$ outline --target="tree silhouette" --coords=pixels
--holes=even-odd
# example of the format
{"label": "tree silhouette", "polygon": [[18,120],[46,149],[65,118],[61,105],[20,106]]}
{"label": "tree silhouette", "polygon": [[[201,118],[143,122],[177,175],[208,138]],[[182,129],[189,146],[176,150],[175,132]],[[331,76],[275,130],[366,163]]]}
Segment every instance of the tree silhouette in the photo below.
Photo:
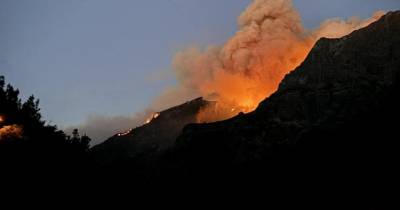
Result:
{"label": "tree silhouette", "polygon": [[82,151],[88,151],[89,149],[89,144],[91,140],[87,135],[80,136],[78,129],[74,129],[72,133],[72,138],[70,138],[71,144],[78,149]]}
{"label": "tree silhouette", "polygon": [[0,133],[0,150],[0,164],[5,165],[13,166],[38,167],[42,166],[56,168],[62,168],[81,167],[88,163],[88,154],[90,138],[85,135],[80,137],[78,130],[74,130],[72,138],[68,136],[62,131],[58,130],[56,126],[46,124],[41,115],[39,105],[39,100],[32,95],[24,103],[19,97],[19,91],[9,84],[6,86],[4,77],[0,75]]}

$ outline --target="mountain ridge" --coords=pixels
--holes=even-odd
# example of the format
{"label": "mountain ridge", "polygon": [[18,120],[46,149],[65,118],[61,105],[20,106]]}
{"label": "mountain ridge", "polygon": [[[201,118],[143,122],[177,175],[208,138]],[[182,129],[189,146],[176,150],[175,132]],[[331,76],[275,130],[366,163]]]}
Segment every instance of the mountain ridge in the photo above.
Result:
{"label": "mountain ridge", "polygon": [[[318,135],[322,142],[315,142],[313,149],[318,150],[317,145],[323,144],[323,137],[335,142],[335,138],[325,137],[322,133],[332,135],[337,131],[344,130],[339,142],[347,138],[344,131],[348,128],[349,137],[354,135],[349,128],[353,126],[352,122],[364,123],[361,119],[375,112],[388,103],[396,104],[396,93],[400,67],[400,11],[388,13],[376,22],[362,29],[356,31],[342,38],[334,39],[321,38],[301,65],[285,76],[276,92],[262,102],[254,112],[241,115],[225,121],[208,124],[189,125],[184,128],[183,132],[178,138],[175,152],[181,155],[176,159],[185,159],[187,168],[194,163],[200,165],[202,161],[219,166],[233,164],[246,164],[265,160],[282,147],[286,149],[296,148],[299,141],[307,144],[308,135]],[[343,142],[342,146],[353,144],[363,147],[362,142],[349,140]],[[386,116],[390,119],[398,114],[395,108],[391,107],[394,116]],[[378,128],[388,133],[392,132],[372,122]],[[377,139],[372,139],[367,144],[371,143]],[[394,128],[389,123],[388,128]],[[210,157],[204,157],[205,152]],[[378,114],[376,118],[382,120]],[[359,129],[356,124],[354,130]]]}
{"label": "mountain ridge", "polygon": [[144,154],[158,153],[165,150],[173,145],[174,140],[178,135],[183,127],[187,124],[196,122],[196,116],[199,110],[205,107],[213,104],[213,102],[207,101],[200,97],[195,99],[153,114],[144,124],[128,131],[116,134],[100,144],[93,147],[91,150],[92,155],[96,161],[102,164],[111,163],[115,161],[138,157]]}
{"label": "mountain ridge", "polygon": [[[136,170],[144,173],[146,177],[150,174],[165,179],[178,180],[184,177],[196,177],[216,179],[217,175],[222,173],[221,177],[243,177],[256,180],[265,180],[272,177],[282,179],[293,179],[292,175],[296,174],[296,180],[310,177],[316,172],[322,175],[340,175],[344,173],[357,177],[363,176],[367,179],[375,180],[378,173],[391,174],[395,160],[397,142],[390,137],[397,135],[398,126],[390,122],[400,117],[398,98],[400,70],[400,12],[389,12],[379,20],[342,38],[334,39],[321,38],[301,65],[284,77],[277,91],[260,103],[255,111],[245,114],[240,114],[230,119],[213,123],[193,124],[194,121],[183,127],[183,132],[178,132],[176,141],[170,140],[174,144],[161,152],[144,154],[143,159],[131,159],[121,165],[122,170]],[[136,166],[145,165],[145,169]],[[357,182],[366,181],[360,178]]]}

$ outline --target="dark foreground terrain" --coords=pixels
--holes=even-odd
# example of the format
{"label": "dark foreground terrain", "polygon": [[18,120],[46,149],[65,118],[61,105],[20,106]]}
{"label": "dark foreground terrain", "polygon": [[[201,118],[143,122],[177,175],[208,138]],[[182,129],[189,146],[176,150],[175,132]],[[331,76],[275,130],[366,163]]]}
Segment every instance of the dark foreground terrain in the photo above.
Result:
{"label": "dark foreground terrain", "polygon": [[[125,136],[116,136],[87,152],[85,140],[78,136],[73,137],[75,144],[63,134],[58,133],[59,142],[56,148],[62,148],[65,143],[72,153],[65,149],[59,149],[64,153],[40,151],[41,160],[29,161],[29,166],[35,168],[37,164],[51,171],[56,166],[62,170],[67,162],[69,172],[82,174],[98,186],[111,185],[120,186],[133,185],[172,186],[185,185],[189,187],[196,184],[238,186],[242,184],[246,186],[268,186],[262,189],[284,188],[290,186],[300,191],[315,186],[314,192],[322,192],[328,190],[339,190],[340,194],[349,194],[360,195],[370,198],[391,190],[398,179],[399,152],[400,86],[400,12],[391,12],[369,26],[339,39],[322,39],[318,41],[304,62],[284,78],[276,92],[262,102],[254,112],[239,115],[231,119],[219,122],[204,124],[188,124],[180,131],[185,124],[194,122],[194,113],[208,103],[200,99],[190,102],[191,106],[179,106],[183,110],[170,110],[163,113],[149,124]],[[25,159],[35,158],[35,153],[28,151],[29,156],[19,152],[18,164],[23,168]],[[80,162],[75,157],[66,154],[79,154]],[[8,146],[0,145],[4,154]],[[59,154],[59,159],[52,157],[53,153]],[[172,113],[170,118],[164,116],[165,113]],[[150,142],[137,142],[148,138]],[[175,123],[180,126],[173,129]],[[45,148],[54,148],[46,144]],[[23,149],[30,150],[30,146]]]}

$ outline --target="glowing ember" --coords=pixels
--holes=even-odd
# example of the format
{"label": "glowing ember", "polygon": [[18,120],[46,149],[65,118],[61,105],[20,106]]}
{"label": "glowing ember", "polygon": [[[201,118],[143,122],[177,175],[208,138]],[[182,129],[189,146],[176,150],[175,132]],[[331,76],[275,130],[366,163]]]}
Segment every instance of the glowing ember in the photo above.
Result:
{"label": "glowing ember", "polygon": [[130,133],[132,133],[130,132],[134,129],[130,129],[122,133],[118,133],[117,136],[124,136]]}
{"label": "glowing ember", "polygon": [[145,125],[146,124],[150,123],[153,119],[155,119],[159,117],[160,113],[154,113],[150,116],[152,117],[150,117],[145,121]]}
{"label": "glowing ember", "polygon": [[0,141],[4,139],[9,139],[22,138],[22,127],[18,125],[7,125],[0,128]]}

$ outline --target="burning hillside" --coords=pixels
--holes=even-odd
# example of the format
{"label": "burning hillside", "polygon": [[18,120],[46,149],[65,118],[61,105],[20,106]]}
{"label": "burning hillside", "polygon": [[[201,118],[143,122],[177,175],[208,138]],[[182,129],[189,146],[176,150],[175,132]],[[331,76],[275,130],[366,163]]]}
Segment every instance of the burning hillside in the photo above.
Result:
{"label": "burning hillside", "polygon": [[[293,70],[303,62],[317,40],[322,37],[341,37],[366,26],[380,18],[385,12],[377,12],[370,18],[363,20],[354,17],[347,20],[333,19],[327,20],[314,30],[307,30],[302,24],[300,16],[292,4],[292,0],[254,0],[238,18],[238,32],[222,46],[212,46],[203,50],[194,48],[183,50],[175,55],[172,67],[179,82],[177,86],[167,90],[154,103],[153,108],[160,111],[167,104],[179,104],[182,99],[199,95],[207,101],[197,99],[186,105],[181,105],[162,112],[155,112],[146,119],[143,126],[116,135],[94,149],[98,155],[110,158],[116,158],[104,154],[110,152],[121,157],[130,156],[138,151],[142,151],[164,149],[170,146],[186,124],[195,123],[214,122],[230,118],[239,114],[253,111],[261,101],[268,97],[277,90],[279,84],[285,75]],[[196,107],[187,112],[185,107]],[[179,110],[176,114],[171,114],[172,110]]]}
{"label": "burning hillside", "polygon": [[160,114],[158,113],[153,113],[150,117],[146,119],[145,124],[147,124],[151,122],[152,120],[157,118]]}
{"label": "burning hillside", "polygon": [[198,122],[205,122],[215,121],[229,118],[241,112],[247,113],[254,110],[261,101],[272,94],[277,88],[279,83],[287,73],[299,66],[317,40],[322,37],[336,38],[346,35],[353,31],[364,27],[380,18],[385,13],[377,12],[370,18],[363,20],[353,17],[348,20],[332,19],[325,21],[317,28],[313,30],[306,30],[302,24],[300,16],[292,4],[292,0],[254,0],[238,18],[238,32],[222,46],[211,46],[205,49],[190,48],[177,53],[173,61],[173,69],[179,82],[177,86],[168,90],[155,101],[156,106],[175,99],[187,98],[193,95],[199,95],[208,100],[218,101],[218,105],[204,109],[198,114]]}
{"label": "burning hillside", "polygon": [[104,142],[92,148],[93,154],[100,162],[105,163],[117,160],[117,159],[136,158],[143,154],[149,155],[155,152],[163,151],[171,147],[174,143],[176,138],[181,132],[183,127],[191,123],[195,123],[197,113],[206,107],[213,107],[215,103],[203,100],[201,97],[172,108],[159,112],[154,113],[145,121],[143,125],[134,129],[130,129],[124,132],[115,135]]}
{"label": "burning hillside", "polygon": [[218,107],[224,103],[210,103],[199,99],[164,111],[155,119],[125,136],[111,139],[92,149],[96,159],[103,164],[121,163],[117,158],[124,159],[122,168],[133,168],[146,178],[150,175],[175,180],[186,178],[190,180],[219,180],[218,177],[233,178],[229,183],[247,180],[265,181],[269,184],[279,179],[299,181],[305,183],[303,178],[313,179],[323,171],[328,177],[323,180],[332,180],[338,178],[337,174],[345,174],[344,179],[351,177],[369,177],[365,180],[374,180],[379,183],[393,173],[398,148],[396,138],[398,127],[395,121],[400,117],[398,94],[399,90],[400,52],[400,12],[391,12],[369,26],[338,39],[321,38],[315,45],[303,63],[284,78],[276,92],[261,102],[255,111],[226,120],[212,123],[198,123],[185,126],[175,141],[172,137],[179,133],[176,122],[183,126],[182,116],[193,121],[197,112],[207,106],[214,107],[209,114],[215,116],[222,113],[215,112],[223,109],[232,112],[242,111],[237,108]]}

